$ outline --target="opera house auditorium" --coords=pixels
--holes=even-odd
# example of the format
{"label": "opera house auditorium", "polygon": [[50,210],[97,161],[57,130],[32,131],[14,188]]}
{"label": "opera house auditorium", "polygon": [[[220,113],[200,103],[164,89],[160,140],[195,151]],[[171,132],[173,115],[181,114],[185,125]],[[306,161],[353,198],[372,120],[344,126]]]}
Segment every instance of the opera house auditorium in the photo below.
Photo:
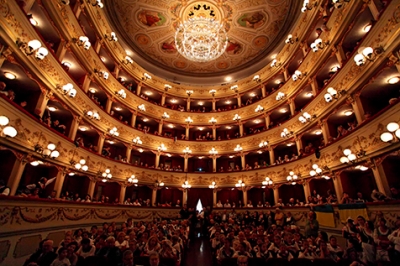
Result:
{"label": "opera house auditorium", "polygon": [[400,0],[0,0],[0,266],[134,266],[225,266],[346,265],[400,265]]}

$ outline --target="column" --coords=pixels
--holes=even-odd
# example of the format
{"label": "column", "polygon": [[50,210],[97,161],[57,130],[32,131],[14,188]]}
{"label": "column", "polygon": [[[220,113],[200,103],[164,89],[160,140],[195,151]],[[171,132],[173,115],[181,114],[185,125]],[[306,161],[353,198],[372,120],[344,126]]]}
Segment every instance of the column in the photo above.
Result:
{"label": "column", "polygon": [[131,125],[134,129],[136,123],[136,119],[137,117],[136,112],[132,112],[131,119]]}
{"label": "column", "polygon": [[42,92],[40,96],[39,97],[38,101],[36,105],[35,112],[40,117],[42,117],[46,109],[48,102],[50,98],[53,94],[53,92],[47,90],[43,91],[42,89]]}
{"label": "column", "polygon": [[274,197],[274,205],[276,205],[279,201],[279,191],[278,187],[274,187],[273,189]]}
{"label": "column", "polygon": [[[378,191],[388,196],[392,195],[391,194],[390,189],[385,172],[384,171],[382,164],[380,164],[373,168],[370,169],[372,169],[376,184]],[[376,161],[375,162],[377,165]]]}
{"label": "column", "polygon": [[158,125],[158,133],[161,137],[162,133],[163,125],[163,120],[161,119]]}
{"label": "column", "polygon": [[187,204],[188,193],[188,189],[184,189],[183,191],[182,206],[186,204]]}
{"label": "column", "polygon": [[266,96],[266,89],[265,85],[263,85],[261,86],[262,98],[265,98]]}
{"label": "column", "polygon": [[310,83],[310,84],[314,98],[318,93],[318,89],[319,90],[317,81],[315,77],[313,77],[309,79]]}
{"label": "column", "polygon": [[241,98],[239,94],[238,93],[237,99],[238,107],[241,107],[242,105]]}
{"label": "column", "polygon": [[217,168],[217,160],[216,162],[217,156],[213,155],[212,158],[212,162],[213,170],[212,168],[213,172],[216,172]]}
{"label": "column", "polygon": [[159,165],[160,159],[160,152],[158,152],[156,153],[155,162],[155,168],[157,169]]}
{"label": "column", "polygon": [[96,184],[96,180],[92,179],[94,180],[91,179],[89,185],[88,191],[87,195],[88,193],[93,200],[94,194],[94,192]]}
{"label": "column", "polygon": [[241,159],[242,169],[245,168],[246,165],[245,154],[243,153],[240,154]]}
{"label": "column", "polygon": [[273,148],[271,147],[269,147],[269,153],[270,161],[270,165],[274,165],[275,161],[275,157]]}
{"label": "column", "polygon": [[284,70],[283,74],[284,74],[285,83],[289,78],[290,80],[290,77],[287,67],[286,67],[282,70]]}
{"label": "column", "polygon": [[26,163],[24,161],[17,158],[16,159],[14,163],[13,168],[10,175],[7,185],[10,189],[10,196],[15,196],[15,194],[19,185],[22,175],[25,169]]}
{"label": "column", "polygon": [[184,156],[184,169],[183,170],[184,172],[188,172],[188,161],[189,157],[186,153]]}
{"label": "column", "polygon": [[189,127],[190,129],[189,125],[186,125],[185,130],[185,136],[186,140],[189,140]]}
{"label": "column", "polygon": [[[35,2],[35,0],[24,0],[24,2],[23,0],[24,4],[23,8],[26,14],[29,14],[33,5]],[[20,2],[19,0],[18,2]]]}
{"label": "column", "polygon": [[81,116],[77,116],[73,115],[73,120],[71,124],[71,128],[70,128],[68,136],[71,140],[75,140],[76,134],[81,120]]}
{"label": "column", "polygon": [[116,78],[117,79],[118,79],[120,70],[119,66],[116,64],[114,68],[114,74]]}
{"label": "column", "polygon": [[216,111],[216,101],[213,97],[212,102],[212,111]]}
{"label": "column", "polygon": [[216,127],[214,124],[212,127],[212,130],[213,140],[217,140]]}
{"label": "column", "polygon": [[189,112],[190,110],[190,103],[191,101],[189,97],[187,100],[186,107],[186,111]]}
{"label": "column", "polygon": [[113,101],[113,98],[109,97],[108,96],[106,104],[106,108],[105,110],[109,115],[111,112],[112,105]]}
{"label": "column", "polygon": [[142,87],[142,82],[140,82],[137,87],[137,95],[140,96]]}
{"label": "column", "polygon": [[86,94],[88,91],[90,86],[91,80],[90,75],[86,74],[84,78],[84,80],[82,85],[82,89]]}
{"label": "column", "polygon": [[327,119],[325,119],[321,121],[320,119],[318,122],[318,124],[321,128],[324,140],[325,145],[327,145],[329,143],[330,135],[327,123]]}
{"label": "column", "polygon": [[61,193],[63,185],[65,178],[66,172],[65,170],[67,169],[60,167],[56,167],[58,168],[58,172],[56,178],[54,186],[54,190],[56,191],[56,198],[60,198]]}
{"label": "column", "polygon": [[264,117],[265,119],[266,128],[269,129],[270,121],[270,113],[265,113]]}
{"label": "column", "polygon": [[132,163],[130,162],[131,158],[132,145],[129,145],[128,147],[127,145],[126,152],[127,163]]}
{"label": "column", "polygon": [[296,136],[294,138],[296,143],[298,154],[303,148],[303,144],[301,140],[301,136]]}
{"label": "column", "polygon": [[247,188],[243,188],[242,192],[243,190],[243,205],[244,207],[247,206],[248,201],[247,194]]}
{"label": "column", "polygon": [[308,197],[311,196],[310,186],[308,181],[306,179],[303,184],[304,193],[306,201],[307,201]]}
{"label": "column", "polygon": [[98,38],[94,46],[94,48],[96,53],[99,54],[102,44],[103,41],[99,39]]}
{"label": "column", "polygon": [[156,203],[157,197],[157,188],[153,188],[152,191],[152,199],[151,203],[153,207],[156,207],[157,201]]}
{"label": "column", "polygon": [[166,94],[164,92],[162,95],[161,102],[161,106],[164,106],[166,98]]}
{"label": "column", "polygon": [[303,56],[306,57],[308,51],[308,47],[307,42],[302,42],[300,46],[301,50],[302,48]]}
{"label": "column", "polygon": [[361,95],[357,94],[352,97],[348,97],[349,102],[350,101],[356,117],[357,123],[359,125],[363,122],[364,118],[364,112],[360,97],[360,96]]}
{"label": "column", "polygon": [[340,174],[341,173],[337,172],[333,175],[333,182],[335,190],[336,195],[339,202],[340,202],[341,198],[342,200],[343,194],[343,190],[341,181]]}
{"label": "column", "polygon": [[379,18],[379,12],[374,1],[369,1],[368,4],[368,6],[372,15],[373,15],[374,20],[377,21]]}
{"label": "column", "polygon": [[238,123],[239,127],[239,131],[241,138],[243,135],[243,123],[240,122]]}
{"label": "column", "polygon": [[79,20],[80,15],[82,10],[81,10],[80,6],[80,2],[78,0],[73,8],[74,13],[77,19]]}
{"label": "column", "polygon": [[215,207],[217,203],[217,189],[213,189],[213,206]]}
{"label": "column", "polygon": [[126,188],[127,187],[126,184],[123,183],[119,185],[121,186],[120,190],[120,195],[119,200],[120,204],[123,204],[125,200]]}
{"label": "column", "polygon": [[59,62],[62,62],[65,56],[67,49],[65,45],[65,41],[62,41],[59,45],[57,50],[56,52],[56,56],[59,60]]}
{"label": "column", "polygon": [[335,55],[340,65],[341,68],[343,66],[343,62],[347,60],[346,54],[345,54],[342,46],[334,46],[336,47],[332,50],[335,52]]}
{"label": "column", "polygon": [[105,139],[105,135],[104,133],[100,133],[99,136],[97,146],[97,153],[101,155],[102,154],[102,150],[104,143]]}
{"label": "column", "polygon": [[290,109],[291,115],[294,116],[295,112],[295,103],[293,99],[289,99],[288,102]]}

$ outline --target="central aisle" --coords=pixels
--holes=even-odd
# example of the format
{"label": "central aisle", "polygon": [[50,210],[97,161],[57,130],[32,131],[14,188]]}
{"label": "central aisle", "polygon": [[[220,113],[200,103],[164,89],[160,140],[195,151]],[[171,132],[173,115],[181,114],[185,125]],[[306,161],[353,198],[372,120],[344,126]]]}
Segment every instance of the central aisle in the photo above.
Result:
{"label": "central aisle", "polygon": [[194,241],[191,242],[185,258],[184,258],[182,266],[212,266],[212,257],[211,244],[209,240],[205,237],[196,237]]}

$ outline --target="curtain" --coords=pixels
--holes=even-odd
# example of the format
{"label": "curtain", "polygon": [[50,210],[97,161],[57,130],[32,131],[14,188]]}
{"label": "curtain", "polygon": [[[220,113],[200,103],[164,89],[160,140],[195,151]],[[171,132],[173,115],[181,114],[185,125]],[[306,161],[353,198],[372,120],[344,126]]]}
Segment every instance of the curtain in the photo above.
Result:
{"label": "curtain", "polygon": [[187,204],[189,208],[195,208],[198,201],[200,199],[204,208],[208,206],[212,207],[213,205],[213,192],[211,189],[207,188],[192,188],[188,190],[188,199]]}

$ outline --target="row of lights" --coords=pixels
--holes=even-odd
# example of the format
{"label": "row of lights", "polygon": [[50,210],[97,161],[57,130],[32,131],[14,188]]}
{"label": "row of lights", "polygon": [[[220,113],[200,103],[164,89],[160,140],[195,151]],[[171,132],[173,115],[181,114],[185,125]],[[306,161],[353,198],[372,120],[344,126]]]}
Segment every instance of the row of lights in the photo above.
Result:
{"label": "row of lights", "polygon": [[108,169],[105,169],[105,171],[101,173],[101,174],[102,179],[103,177],[102,182],[107,182],[109,178],[110,180],[112,177],[112,175],[110,169],[106,168]]}
{"label": "row of lights", "polygon": [[46,148],[43,148],[40,144],[36,144],[34,147],[34,151],[40,154],[44,158],[49,158],[54,159],[58,158],[60,154],[59,151],[56,150],[56,145],[52,143],[49,143]]}
{"label": "row of lights", "polygon": [[5,116],[0,116],[0,124],[1,136],[4,137],[9,137],[13,138],[17,135],[17,131],[14,127],[9,125],[9,118]]}

